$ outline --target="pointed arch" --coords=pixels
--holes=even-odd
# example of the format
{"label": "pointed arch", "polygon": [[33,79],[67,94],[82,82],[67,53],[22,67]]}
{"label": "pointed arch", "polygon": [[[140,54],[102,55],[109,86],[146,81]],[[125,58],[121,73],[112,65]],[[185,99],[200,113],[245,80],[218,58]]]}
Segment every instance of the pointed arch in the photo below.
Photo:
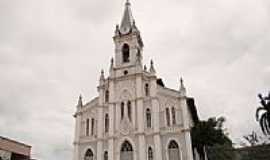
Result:
{"label": "pointed arch", "polygon": [[107,160],[108,160],[108,151],[105,151],[103,156],[105,157],[102,159]]}
{"label": "pointed arch", "polygon": [[180,160],[182,159],[180,155],[180,149],[178,143],[174,140],[170,140],[169,144],[168,145],[168,160]]}
{"label": "pointed arch", "polygon": [[105,133],[109,132],[109,114],[107,112],[105,115]]}
{"label": "pointed arch", "polygon": [[128,117],[131,122],[132,119],[132,112],[131,105],[131,101],[128,101],[127,104]]}
{"label": "pointed arch", "polygon": [[109,91],[107,89],[105,92],[105,101],[106,103],[109,102]]}
{"label": "pointed arch", "polygon": [[87,150],[84,156],[84,160],[93,160],[94,159],[94,155],[92,150],[91,149],[87,149]]}
{"label": "pointed arch", "polygon": [[124,113],[125,111],[124,110],[125,106],[124,102],[121,102],[121,121],[124,117]]}
{"label": "pointed arch", "polygon": [[130,142],[126,140],[122,143],[120,153],[120,160],[133,160],[133,148]]}
{"label": "pointed arch", "polygon": [[165,114],[166,118],[167,126],[170,126],[170,113],[169,108],[166,108],[165,110]]}
{"label": "pointed arch", "polygon": [[175,107],[173,107],[171,108],[172,118],[172,124],[175,125],[176,123],[176,114]]}
{"label": "pointed arch", "polygon": [[146,122],[147,128],[151,128],[151,118],[152,120],[151,115],[151,111],[148,107],[146,110]]}
{"label": "pointed arch", "polygon": [[149,84],[147,82],[144,87],[145,92],[145,96],[149,96]]}
{"label": "pointed arch", "polygon": [[122,48],[122,62],[124,63],[128,63],[130,60],[130,48],[128,44],[126,43],[125,43]]}
{"label": "pointed arch", "polygon": [[152,147],[148,147],[148,153],[147,151],[148,155],[147,158],[148,156],[148,160],[153,160],[153,151]]}

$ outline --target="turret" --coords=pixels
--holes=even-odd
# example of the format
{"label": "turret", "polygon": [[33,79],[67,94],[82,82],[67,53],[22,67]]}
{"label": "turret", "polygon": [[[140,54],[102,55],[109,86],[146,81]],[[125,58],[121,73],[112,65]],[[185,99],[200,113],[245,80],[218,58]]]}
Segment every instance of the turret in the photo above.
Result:
{"label": "turret", "polygon": [[186,96],[186,89],[184,85],[184,83],[182,77],[180,79],[180,90],[179,88],[180,94],[183,98],[184,97]]}
{"label": "turret", "polygon": [[150,67],[149,72],[154,75],[156,74],[156,71],[154,67],[154,63],[152,59],[150,62]]}
{"label": "turret", "polygon": [[80,95],[78,100],[77,109],[79,109],[83,107],[82,96]]}

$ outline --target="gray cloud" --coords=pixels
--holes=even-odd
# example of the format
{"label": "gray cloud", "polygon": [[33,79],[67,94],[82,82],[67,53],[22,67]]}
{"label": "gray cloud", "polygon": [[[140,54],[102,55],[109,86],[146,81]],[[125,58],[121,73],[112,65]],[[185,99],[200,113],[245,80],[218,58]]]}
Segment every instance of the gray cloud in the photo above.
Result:
{"label": "gray cloud", "polygon": [[[38,0],[12,1],[0,1],[0,89],[0,134],[28,143],[33,145],[33,158],[54,160],[65,159],[71,159],[74,122],[72,115],[74,113],[78,95],[82,92],[85,102],[97,95],[96,88],[101,68],[108,70],[110,59],[113,55],[114,49],[112,38],[115,25],[121,20],[124,0],[107,1],[103,0],[96,1],[82,0],[77,1],[55,0],[42,1]],[[223,115],[227,117],[227,127],[230,134],[236,143],[239,143],[241,136],[259,128],[254,119],[254,112],[259,103],[256,95],[260,92],[266,93],[270,89],[269,40],[269,19],[270,3],[266,0],[207,0],[203,1],[195,0],[147,1],[140,0],[131,2],[136,23],[141,31],[145,43],[144,56],[144,62],[149,65],[149,60],[153,57],[159,76],[164,78],[167,86],[175,88],[179,86],[179,77],[183,75],[189,95],[195,97],[201,118],[206,118],[210,116]]]}

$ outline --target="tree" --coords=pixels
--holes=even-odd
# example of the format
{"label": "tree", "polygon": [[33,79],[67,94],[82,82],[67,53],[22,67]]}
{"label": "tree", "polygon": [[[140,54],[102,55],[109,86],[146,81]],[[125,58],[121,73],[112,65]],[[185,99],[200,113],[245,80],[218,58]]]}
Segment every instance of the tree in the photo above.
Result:
{"label": "tree", "polygon": [[262,94],[258,94],[258,96],[260,100],[261,106],[257,108],[256,113],[256,120],[259,121],[262,132],[266,135],[270,135],[270,91],[268,95],[269,96],[263,97]]}
{"label": "tree", "polygon": [[214,160],[217,158],[220,160],[227,160],[232,159],[233,153],[232,141],[230,139],[225,133],[223,126],[225,119],[224,117],[217,118],[213,117],[214,118],[210,118],[206,121],[200,121],[197,123],[195,125],[192,129],[191,133],[192,139],[192,146],[194,150],[196,148],[200,156],[200,159],[204,159],[205,155],[205,148],[209,154],[208,155],[208,159],[210,160]]}

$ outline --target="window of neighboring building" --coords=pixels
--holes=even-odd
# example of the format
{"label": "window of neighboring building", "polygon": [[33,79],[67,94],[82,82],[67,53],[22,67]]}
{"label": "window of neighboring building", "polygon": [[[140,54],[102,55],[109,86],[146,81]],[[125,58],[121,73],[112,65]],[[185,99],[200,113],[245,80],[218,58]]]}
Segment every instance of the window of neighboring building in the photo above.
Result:
{"label": "window of neighboring building", "polygon": [[105,116],[105,132],[106,134],[109,130],[109,115],[107,113]]}
{"label": "window of neighboring building", "polygon": [[104,160],[108,160],[108,151],[105,151],[104,154]]}
{"label": "window of neighboring building", "polygon": [[95,119],[93,117],[91,120],[91,135],[94,135],[95,121]]}
{"label": "window of neighboring building", "polygon": [[167,126],[170,126],[170,113],[169,108],[166,108],[166,116]]}
{"label": "window of neighboring building", "polygon": [[132,115],[130,114],[132,114],[131,107],[131,102],[129,100],[127,103],[128,117],[131,122],[132,118],[131,120]]}
{"label": "window of neighboring building", "polygon": [[107,89],[105,92],[105,102],[109,102],[109,91]]}
{"label": "window of neighboring building", "polygon": [[176,115],[175,108],[173,107],[171,108],[172,114],[172,124],[175,125],[176,123]]}
{"label": "window of neighboring building", "polygon": [[153,151],[151,147],[149,147],[148,150],[148,160],[153,160]]}
{"label": "window of neighboring building", "polygon": [[145,85],[145,95],[148,96],[149,96],[149,84],[147,82]]}
{"label": "window of neighboring building", "polygon": [[87,117],[86,122],[86,136],[89,136],[89,119]]}
{"label": "window of neighboring building", "polygon": [[126,63],[130,61],[130,48],[128,44],[124,44],[122,50],[123,63]]}
{"label": "window of neighboring building", "polygon": [[124,102],[122,102],[121,105],[121,119],[125,118],[124,117]]}
{"label": "window of neighboring building", "polygon": [[146,111],[146,119],[147,123],[146,121],[147,125],[147,128],[151,128],[151,112],[149,108],[147,108]]}

